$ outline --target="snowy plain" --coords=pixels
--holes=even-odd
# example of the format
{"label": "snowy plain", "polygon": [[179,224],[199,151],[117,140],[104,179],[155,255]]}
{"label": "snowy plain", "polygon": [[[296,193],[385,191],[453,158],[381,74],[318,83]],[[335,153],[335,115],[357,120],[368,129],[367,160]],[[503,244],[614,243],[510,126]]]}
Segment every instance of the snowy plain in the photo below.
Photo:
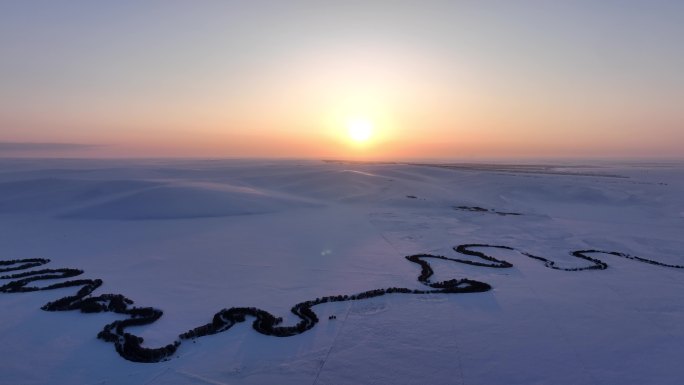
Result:
{"label": "snowy plain", "polygon": [[[417,279],[420,268],[403,257],[423,253],[463,258],[451,248],[460,244],[503,245],[549,259],[566,269],[587,264],[569,254],[576,250],[594,249],[619,252],[673,265],[684,265],[684,163],[607,162],[552,165],[463,164],[451,165],[384,164],[311,161],[231,160],[96,160],[0,159],[0,259],[50,258],[49,268],[73,267],[84,270],[83,278],[100,278],[105,282],[97,293],[122,293],[141,306],[153,306],[165,312],[154,324],[132,328],[151,348],[174,342],[180,333],[209,322],[216,311],[235,306],[254,306],[283,317],[287,325],[298,321],[289,311],[294,304],[319,297],[392,287],[425,288]],[[314,308],[321,322],[303,334],[281,338],[259,334],[245,321],[222,333],[183,342],[170,361],[138,364],[121,358],[110,344],[95,338],[104,325],[122,317],[112,313],[47,312],[40,309],[45,303],[76,292],[74,288],[25,293],[0,293],[0,384],[505,384],[683,384],[684,373],[684,270],[602,254],[595,256],[609,265],[605,270],[572,271],[554,270],[514,250],[483,249],[487,254],[514,264],[510,269],[496,269],[446,261],[430,261],[438,281],[466,277],[491,284],[493,290],[482,293],[444,294],[392,294],[363,300],[322,304]]]}

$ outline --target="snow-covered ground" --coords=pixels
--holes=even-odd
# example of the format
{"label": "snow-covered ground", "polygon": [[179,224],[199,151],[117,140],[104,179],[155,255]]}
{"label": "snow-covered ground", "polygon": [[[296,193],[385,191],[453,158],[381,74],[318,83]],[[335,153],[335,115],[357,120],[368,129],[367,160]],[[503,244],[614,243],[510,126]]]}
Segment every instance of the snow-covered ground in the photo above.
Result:
{"label": "snow-covered ground", "polygon": [[[287,326],[299,320],[289,312],[293,304],[321,297],[392,287],[427,289],[417,279],[421,267],[403,258],[418,253],[473,260],[478,258],[456,253],[451,247],[463,244],[503,245],[555,261],[561,269],[588,265],[587,261],[571,256],[572,251],[591,249],[619,252],[672,265],[684,265],[684,163],[610,163],[551,166],[374,164],[308,161],[204,160],[60,160],[0,159],[0,259],[49,258],[52,262],[39,268],[79,268],[86,272],[77,279],[102,279],[104,283],[94,294],[121,293],[139,305],[161,308],[165,315],[153,324],[128,329],[145,338],[145,347],[158,347],[174,342],[180,333],[207,323],[219,309],[234,307],[258,307],[283,318]],[[169,361],[138,364],[121,358],[112,344],[95,338],[104,325],[126,317],[112,313],[83,314],[77,311],[46,312],[40,309],[45,303],[75,293],[77,287],[26,293],[0,293],[0,384],[542,384],[681,384],[684,376],[684,269],[655,265],[606,254],[590,254],[609,265],[605,270],[568,271],[551,269],[515,250],[480,248],[486,254],[515,265],[505,270],[431,259],[436,281],[465,277],[490,284],[493,289],[483,293],[391,294],[370,299],[322,304],[314,308],[321,322],[303,334],[282,338],[256,333],[248,319],[223,333],[184,341]]]}

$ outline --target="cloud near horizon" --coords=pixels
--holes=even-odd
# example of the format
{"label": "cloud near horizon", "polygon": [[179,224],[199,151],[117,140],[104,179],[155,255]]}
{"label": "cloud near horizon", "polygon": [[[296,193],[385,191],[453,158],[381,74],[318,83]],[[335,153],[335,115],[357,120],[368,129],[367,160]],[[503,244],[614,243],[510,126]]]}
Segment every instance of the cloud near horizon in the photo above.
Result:
{"label": "cloud near horizon", "polygon": [[10,142],[0,141],[0,155],[4,153],[20,154],[29,153],[32,155],[44,153],[62,153],[67,152],[72,153],[87,150],[91,150],[104,147],[104,145],[95,144],[73,143],[40,142]]}

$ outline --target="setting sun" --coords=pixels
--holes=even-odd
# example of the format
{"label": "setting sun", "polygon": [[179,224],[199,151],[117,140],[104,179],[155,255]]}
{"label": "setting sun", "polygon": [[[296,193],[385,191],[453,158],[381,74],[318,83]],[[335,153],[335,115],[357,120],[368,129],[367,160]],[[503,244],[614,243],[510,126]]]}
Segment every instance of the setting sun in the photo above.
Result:
{"label": "setting sun", "polygon": [[371,137],[373,133],[373,123],[367,119],[358,118],[356,119],[352,119],[347,122],[347,126],[348,134],[351,139],[356,142],[364,142],[368,141]]}

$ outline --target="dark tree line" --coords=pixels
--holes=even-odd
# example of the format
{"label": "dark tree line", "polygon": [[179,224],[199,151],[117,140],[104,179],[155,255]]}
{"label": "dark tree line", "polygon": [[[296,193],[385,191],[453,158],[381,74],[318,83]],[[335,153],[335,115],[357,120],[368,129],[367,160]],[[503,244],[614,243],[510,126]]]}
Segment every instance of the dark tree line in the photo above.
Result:
{"label": "dark tree line", "polygon": [[[127,327],[151,324],[159,319],[163,314],[162,310],[151,307],[135,307],[133,301],[120,294],[91,295],[104,283],[99,279],[82,279],[68,280],[44,286],[31,286],[32,282],[67,279],[83,274],[83,270],[68,268],[42,269],[2,275],[0,279],[12,281],[0,286],[0,292],[9,293],[40,291],[69,287],[80,287],[76,294],[63,297],[42,306],[44,311],[64,311],[77,310],[84,313],[111,312],[128,315],[126,319],[118,320],[106,325],[97,337],[105,341],[113,343],[117,352],[125,359],[136,362],[159,362],[172,356],[183,341],[226,331],[236,324],[246,321],[249,316],[254,319],[252,326],[257,332],[267,335],[285,337],[300,334],[314,327],[319,318],[312,308],[322,303],[363,300],[390,294],[465,293],[485,292],[491,289],[490,284],[465,278],[434,282],[430,280],[434,272],[427,259],[441,259],[476,266],[495,268],[512,268],[512,264],[507,261],[495,258],[473,248],[489,248],[519,251],[523,255],[541,262],[548,268],[567,271],[602,270],[608,267],[607,263],[586,254],[605,254],[665,267],[684,269],[682,265],[668,264],[619,252],[594,250],[580,250],[571,252],[572,256],[590,262],[590,264],[572,268],[557,267],[554,261],[506,246],[479,244],[464,244],[453,247],[454,251],[460,254],[478,258],[480,260],[470,260],[427,254],[406,256],[407,260],[422,267],[417,281],[431,289],[413,289],[397,287],[381,288],[350,295],[343,294],[321,297],[294,305],[290,311],[301,320],[292,326],[282,326],[283,319],[261,309],[253,307],[234,307],[218,311],[209,323],[195,328],[179,335],[179,339],[165,346],[157,348],[143,348],[143,338],[126,332]],[[43,258],[0,260],[0,273],[26,270],[47,264],[51,260]],[[335,315],[328,318],[335,319]]]}
{"label": "dark tree line", "polygon": [[465,211],[476,212],[493,213],[502,216],[518,216],[522,215],[521,213],[511,212],[505,212],[499,211],[492,209],[487,209],[482,207],[476,206],[453,206],[452,208],[456,210]]}

